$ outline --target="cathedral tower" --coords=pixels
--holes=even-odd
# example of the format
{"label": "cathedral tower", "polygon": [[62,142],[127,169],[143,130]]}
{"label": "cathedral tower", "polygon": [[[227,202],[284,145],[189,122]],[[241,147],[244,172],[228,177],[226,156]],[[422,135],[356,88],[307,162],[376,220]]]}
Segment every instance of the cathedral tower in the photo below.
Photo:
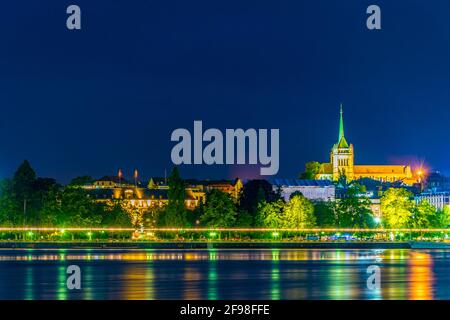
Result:
{"label": "cathedral tower", "polygon": [[410,186],[417,181],[413,175],[410,166],[406,164],[400,165],[354,165],[354,150],[352,144],[348,144],[345,138],[344,132],[343,113],[342,105],[341,103],[338,141],[333,146],[330,153],[330,162],[320,164],[318,172],[315,177],[316,179],[325,180],[338,180],[341,176],[345,176],[348,182],[360,179],[365,178],[387,182],[400,182]]}
{"label": "cathedral tower", "polygon": [[330,162],[332,166],[332,174],[333,180],[338,180],[340,176],[346,175],[347,181],[352,181],[354,177],[354,153],[352,144],[349,145],[346,140],[344,135],[343,112],[342,104],[341,103],[340,111],[340,115],[339,132],[338,141],[333,147],[331,151],[330,158]]}

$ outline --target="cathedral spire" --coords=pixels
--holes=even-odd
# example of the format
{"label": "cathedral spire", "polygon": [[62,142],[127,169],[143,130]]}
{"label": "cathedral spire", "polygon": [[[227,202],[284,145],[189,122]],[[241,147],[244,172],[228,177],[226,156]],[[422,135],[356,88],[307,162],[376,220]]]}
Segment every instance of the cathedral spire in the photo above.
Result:
{"label": "cathedral spire", "polygon": [[338,148],[349,148],[349,146],[344,136],[344,132],[343,115],[343,107],[341,103],[340,108],[340,114],[339,133],[339,138],[337,144]]}
{"label": "cathedral spire", "polygon": [[340,107],[340,116],[339,133],[339,137],[338,142],[340,141],[343,136],[344,138],[344,133],[343,116],[343,107],[341,102]]}

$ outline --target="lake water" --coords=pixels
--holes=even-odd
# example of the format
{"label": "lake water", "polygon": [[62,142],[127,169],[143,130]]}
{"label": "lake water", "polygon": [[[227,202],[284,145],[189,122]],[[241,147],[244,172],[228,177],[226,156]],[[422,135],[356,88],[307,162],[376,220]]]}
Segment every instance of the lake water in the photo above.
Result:
{"label": "lake water", "polygon": [[[0,299],[450,299],[450,250],[412,250],[406,249],[372,250],[299,249],[229,250],[129,250],[93,249],[76,250],[0,249]],[[66,270],[69,265],[78,265],[81,270],[81,290],[68,290],[66,284]],[[367,268],[372,265],[380,266],[381,284],[379,289],[368,289],[367,284],[368,277]]]}

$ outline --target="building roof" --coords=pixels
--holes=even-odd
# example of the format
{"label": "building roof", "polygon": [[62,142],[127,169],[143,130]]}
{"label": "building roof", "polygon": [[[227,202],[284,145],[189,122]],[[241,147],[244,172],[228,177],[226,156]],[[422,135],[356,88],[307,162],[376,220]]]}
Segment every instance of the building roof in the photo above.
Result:
{"label": "building roof", "polygon": [[402,165],[354,165],[353,169],[355,174],[405,174],[406,170],[407,170],[408,166]]}
{"label": "building roof", "polygon": [[340,116],[339,129],[339,133],[337,147],[340,148],[349,148],[349,146],[345,138],[344,133],[343,113],[343,107],[341,103],[340,108]]}
{"label": "building roof", "polygon": [[191,185],[205,185],[203,186],[212,185],[229,185],[233,186],[237,184],[238,178],[237,178],[233,180],[220,179],[222,180],[208,180],[190,179],[186,179],[184,180],[186,184]]}
{"label": "building roof", "polygon": [[166,184],[166,182],[168,179],[169,178],[159,177],[152,177],[148,180],[150,181],[148,182],[153,181],[154,184],[161,185]]}
{"label": "building roof", "polygon": [[340,148],[349,148],[349,146],[344,136],[342,136],[339,141],[337,147]]}
{"label": "building roof", "polygon": [[[123,187],[121,188],[104,188],[92,189],[88,190],[88,192],[92,198],[97,199],[112,199],[114,195],[114,190],[120,190],[120,195],[123,195],[124,191],[130,189],[134,191],[134,195],[133,199],[138,199],[137,191],[142,192],[142,200],[147,200],[151,199],[158,200],[158,199],[163,200],[168,200],[168,189],[157,189],[135,188],[131,188]],[[185,198],[187,200],[195,200],[195,196],[191,192],[187,191]]]}
{"label": "building roof", "polygon": [[268,181],[273,185],[280,186],[314,186],[321,187],[334,186],[334,184],[329,180],[319,180],[297,179],[283,179],[280,178],[276,179],[272,179]]}
{"label": "building roof", "polygon": [[104,176],[101,178],[94,181],[111,181],[117,183],[128,183],[126,179],[122,177],[120,180],[118,176]]}
{"label": "building roof", "polygon": [[414,196],[418,198],[425,197],[442,196],[450,196],[450,192],[448,191],[429,191],[427,192],[423,192],[419,194],[418,194]]}
{"label": "building roof", "polygon": [[340,107],[340,115],[339,132],[338,141],[340,141],[344,136],[344,132],[343,115],[343,107],[341,102]]}

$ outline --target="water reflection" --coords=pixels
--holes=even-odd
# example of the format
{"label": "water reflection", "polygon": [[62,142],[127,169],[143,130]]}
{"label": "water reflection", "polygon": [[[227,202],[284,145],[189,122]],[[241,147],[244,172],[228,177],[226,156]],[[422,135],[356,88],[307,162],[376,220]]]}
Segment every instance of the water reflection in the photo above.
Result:
{"label": "water reflection", "polygon": [[88,300],[90,300],[95,299],[93,293],[93,289],[95,286],[95,278],[94,269],[92,265],[87,265],[82,271],[82,285],[84,282],[84,287],[82,291],[83,297],[83,299]]}
{"label": "water reflection", "polygon": [[[212,249],[204,250],[162,250],[158,251],[128,250],[116,250],[110,249],[93,252],[80,250],[53,250],[27,249],[26,252],[20,250],[0,250],[0,262],[5,261],[43,261],[98,260],[122,260],[126,261],[165,260],[179,260],[183,261],[206,260],[217,260],[260,261],[273,260],[273,254],[272,250],[223,250]],[[277,259],[283,261],[315,261],[319,260],[326,261],[373,260],[378,254],[376,250],[301,250],[278,249]],[[382,258],[391,260],[404,259],[406,250],[400,249],[396,250],[382,250]]]}
{"label": "water reflection", "polygon": [[[185,299],[189,300],[206,299],[450,299],[449,289],[450,281],[450,250],[292,250],[278,249],[256,250],[98,250],[20,250],[0,250],[0,299]],[[67,290],[67,267],[72,264],[79,265],[82,271],[82,289],[78,291]],[[381,270],[381,285],[380,289],[370,290],[367,286],[367,267],[371,265],[378,265]]]}
{"label": "water reflection", "polygon": [[57,280],[56,284],[57,300],[66,300],[67,298],[67,276],[66,272],[67,268],[63,265],[62,265],[57,268]]}
{"label": "water reflection", "polygon": [[409,294],[409,299],[414,300],[426,300],[433,299],[434,281],[434,276],[432,268],[433,264],[432,258],[430,254],[418,252],[411,252],[410,258],[408,261],[408,281],[410,285],[408,290]]}
{"label": "water reflection", "polygon": [[281,299],[280,280],[280,269],[279,264],[280,260],[279,256],[280,254],[280,250],[278,249],[274,249],[271,251],[272,255],[272,262],[271,277],[270,298],[273,300],[277,300]]}
{"label": "water reflection", "polygon": [[28,266],[27,268],[26,266],[25,277],[25,281],[24,286],[25,294],[24,299],[27,300],[33,300],[34,298],[34,285],[33,287],[34,279],[34,268],[30,266]]}
{"label": "water reflection", "polygon": [[[207,299],[210,300],[217,300],[218,298],[217,285],[217,265],[218,255],[216,250],[214,249],[209,249],[208,252],[209,257],[208,270],[208,288]],[[198,259],[194,259],[192,260],[196,260]]]}

